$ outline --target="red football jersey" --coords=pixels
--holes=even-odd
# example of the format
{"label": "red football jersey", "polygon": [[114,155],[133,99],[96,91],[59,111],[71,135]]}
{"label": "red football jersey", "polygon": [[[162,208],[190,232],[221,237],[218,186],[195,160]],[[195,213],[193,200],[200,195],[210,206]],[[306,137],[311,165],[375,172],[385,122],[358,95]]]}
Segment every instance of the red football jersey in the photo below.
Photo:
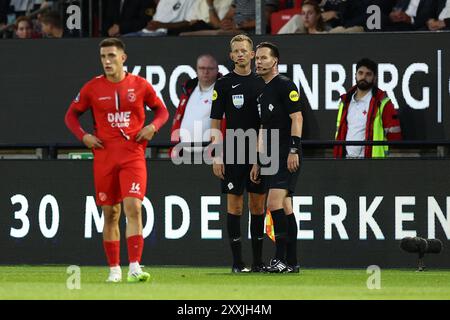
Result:
{"label": "red football jersey", "polygon": [[[134,140],[138,132],[143,128],[145,120],[145,106],[157,109],[165,106],[157,96],[151,84],[142,77],[126,73],[125,79],[117,83],[112,82],[106,79],[104,75],[96,77],[84,85],[79,93],[70,106],[69,110],[73,110],[80,114],[91,108],[94,121],[94,135],[104,142],[113,141],[121,141],[119,139]],[[74,131],[75,135],[81,140],[85,132],[80,128]],[[154,122],[157,131],[159,129],[158,123]],[[163,111],[167,114],[167,109]]]}

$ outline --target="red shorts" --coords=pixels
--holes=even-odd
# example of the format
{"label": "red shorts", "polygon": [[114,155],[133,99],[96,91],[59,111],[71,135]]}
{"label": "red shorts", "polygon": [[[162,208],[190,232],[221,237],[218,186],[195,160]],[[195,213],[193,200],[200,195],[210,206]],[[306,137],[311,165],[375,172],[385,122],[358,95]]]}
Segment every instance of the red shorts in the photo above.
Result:
{"label": "red shorts", "polygon": [[94,149],[94,159],[93,164],[95,191],[96,191],[96,202],[98,206],[107,205],[114,205],[120,203],[126,197],[131,197],[143,200],[146,192],[147,174],[145,156],[145,146],[132,141],[125,141],[118,143],[104,143],[105,149]]}

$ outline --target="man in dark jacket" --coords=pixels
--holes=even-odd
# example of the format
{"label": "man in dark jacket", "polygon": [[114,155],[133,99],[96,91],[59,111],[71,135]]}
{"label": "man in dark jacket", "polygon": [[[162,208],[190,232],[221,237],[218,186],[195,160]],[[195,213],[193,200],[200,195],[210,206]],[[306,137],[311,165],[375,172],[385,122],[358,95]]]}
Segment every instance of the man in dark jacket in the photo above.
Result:
{"label": "man in dark jacket", "polygon": [[109,0],[103,2],[104,6],[104,19],[102,28],[105,36],[115,37],[129,33],[136,32],[144,28],[151,19],[155,11],[156,5],[154,0]]}

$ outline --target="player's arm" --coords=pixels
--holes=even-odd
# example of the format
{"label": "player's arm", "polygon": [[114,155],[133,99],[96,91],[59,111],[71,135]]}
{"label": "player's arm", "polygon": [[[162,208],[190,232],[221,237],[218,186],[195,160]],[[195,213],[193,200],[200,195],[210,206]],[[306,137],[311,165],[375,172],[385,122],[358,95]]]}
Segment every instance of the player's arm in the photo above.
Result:
{"label": "player's arm", "polygon": [[153,121],[148,125],[144,127],[140,130],[136,136],[136,141],[139,142],[145,139],[148,141],[152,139],[156,132],[158,132],[162,126],[166,123],[169,117],[169,113],[166,107],[160,98],[156,94],[152,86],[147,82],[146,84],[147,88],[147,92],[144,98],[144,103],[151,108],[155,115]]}
{"label": "player's arm", "polygon": [[211,112],[210,116],[211,120],[211,137],[210,135],[211,142],[214,147],[215,154],[213,160],[213,171],[214,175],[221,179],[224,179],[225,169],[222,157],[222,150],[218,145],[222,145],[223,139],[221,130],[221,122],[223,118],[225,108],[224,107],[224,94],[220,87],[220,81],[217,81],[213,92]]}
{"label": "player's arm", "polygon": [[65,123],[69,130],[76,136],[78,140],[82,141],[87,147],[91,149],[96,148],[103,148],[102,141],[95,136],[91,134],[86,132],[82,127],[80,123],[79,118],[90,106],[88,95],[85,89],[83,88],[75,99],[74,99],[66,113],[65,118]]}

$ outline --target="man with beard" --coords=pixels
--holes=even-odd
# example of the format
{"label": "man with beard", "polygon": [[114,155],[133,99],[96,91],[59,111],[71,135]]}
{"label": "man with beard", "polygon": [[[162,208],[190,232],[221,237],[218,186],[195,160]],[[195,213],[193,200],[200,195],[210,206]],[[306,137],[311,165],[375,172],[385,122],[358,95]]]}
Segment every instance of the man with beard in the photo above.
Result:
{"label": "man with beard", "polygon": [[[398,114],[392,102],[385,91],[380,90],[376,85],[377,79],[377,64],[370,59],[364,58],[357,63],[356,70],[356,85],[351,88],[347,93],[341,96],[337,119],[337,126],[335,138],[339,141],[384,141],[401,140],[401,129]],[[355,146],[348,145],[346,146],[338,145],[334,147],[334,156],[337,158],[381,158],[388,156],[388,146],[379,145]]]}

